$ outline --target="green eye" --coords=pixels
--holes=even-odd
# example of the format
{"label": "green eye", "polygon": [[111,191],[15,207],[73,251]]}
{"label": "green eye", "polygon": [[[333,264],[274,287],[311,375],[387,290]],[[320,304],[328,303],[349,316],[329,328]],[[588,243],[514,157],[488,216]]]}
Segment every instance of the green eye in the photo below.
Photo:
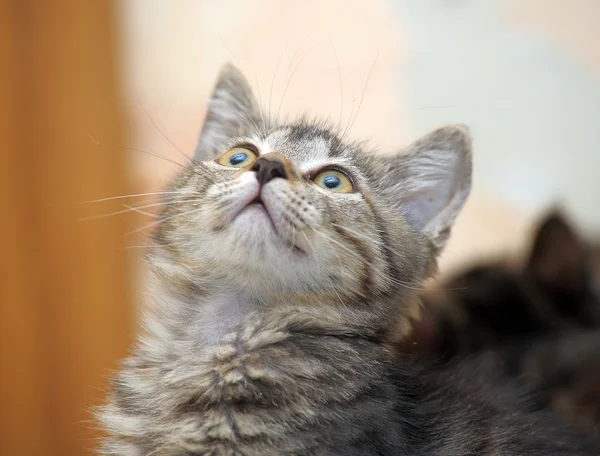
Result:
{"label": "green eye", "polygon": [[330,169],[321,172],[315,177],[314,182],[321,187],[334,192],[343,193],[351,193],[355,191],[353,184],[347,175],[337,170]]}
{"label": "green eye", "polygon": [[252,151],[246,148],[242,147],[236,147],[231,149],[226,152],[218,159],[218,163],[225,166],[240,168],[246,167],[251,165],[257,159],[257,155]]}

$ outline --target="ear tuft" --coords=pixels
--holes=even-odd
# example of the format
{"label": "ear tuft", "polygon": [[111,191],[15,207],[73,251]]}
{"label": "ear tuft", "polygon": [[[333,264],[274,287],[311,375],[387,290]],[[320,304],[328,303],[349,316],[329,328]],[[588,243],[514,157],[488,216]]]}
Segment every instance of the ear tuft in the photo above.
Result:
{"label": "ear tuft", "polygon": [[387,180],[394,179],[390,182],[393,193],[391,197],[397,208],[410,224],[429,238],[433,245],[439,250],[443,247],[449,236],[452,225],[463,206],[471,190],[472,160],[471,141],[468,129],[461,125],[453,125],[436,129],[415,142],[402,153],[397,155],[394,161],[389,167]]}
{"label": "ear tuft", "polygon": [[205,120],[194,155],[195,160],[200,161],[213,159],[221,153],[225,145],[233,138],[247,135],[253,130],[257,129],[261,118],[260,111],[248,82],[239,70],[228,62],[222,68],[212,95]]}

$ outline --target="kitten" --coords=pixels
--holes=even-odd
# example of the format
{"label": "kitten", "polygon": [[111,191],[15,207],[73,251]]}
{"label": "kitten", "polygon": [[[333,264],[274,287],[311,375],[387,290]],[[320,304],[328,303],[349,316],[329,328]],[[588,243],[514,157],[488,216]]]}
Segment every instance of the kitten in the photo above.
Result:
{"label": "kitten", "polygon": [[426,299],[421,321],[415,322],[413,334],[401,344],[400,351],[437,359],[446,362],[472,354],[492,351],[499,369],[537,391],[538,407],[551,407],[563,417],[595,436],[600,428],[600,348],[600,288],[600,256],[598,250],[582,239],[559,212],[553,212],[540,222],[530,255],[521,271],[497,264],[475,266],[448,281]]}
{"label": "kitten", "polygon": [[501,263],[476,265],[442,283],[433,292],[424,294],[423,320],[413,323],[414,332],[411,337],[403,342],[403,349],[436,355],[445,359],[498,347],[528,344],[534,339],[576,329],[600,328],[600,253],[582,239],[559,212],[555,211],[546,216],[540,223],[536,231],[531,251],[521,270],[505,266]]}
{"label": "kitten", "polygon": [[467,373],[449,372],[445,381],[410,366],[394,369],[386,342],[393,329],[413,312],[416,285],[435,271],[435,259],[449,236],[450,229],[471,188],[471,146],[466,128],[456,126],[437,129],[402,152],[387,156],[375,155],[357,143],[346,142],[325,125],[306,121],[277,125],[262,117],[247,82],[237,70],[228,65],[219,76],[193,162],[176,177],[171,188],[178,196],[166,203],[148,258],[152,273],[152,308],[146,316],[144,333],[115,380],[109,402],[99,415],[108,434],[101,452],[106,455],[264,455],[454,455],[458,454],[529,455],[600,454],[592,444],[544,416],[519,414],[518,402],[503,404],[504,394],[465,377]]}

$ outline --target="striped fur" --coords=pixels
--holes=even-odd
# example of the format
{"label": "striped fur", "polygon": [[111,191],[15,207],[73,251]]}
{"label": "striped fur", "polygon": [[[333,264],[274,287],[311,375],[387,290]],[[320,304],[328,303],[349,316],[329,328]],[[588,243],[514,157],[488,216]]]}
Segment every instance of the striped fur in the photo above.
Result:
{"label": "striped fur", "polygon": [[[394,387],[389,377],[391,357],[385,346],[391,332],[415,313],[416,294],[425,275],[435,270],[435,258],[447,238],[452,223],[469,193],[471,168],[470,141],[466,129],[460,126],[440,128],[398,154],[375,155],[359,144],[346,141],[325,125],[304,120],[288,124],[271,124],[262,118],[247,84],[237,70],[227,66],[219,79],[193,163],[174,180],[171,190],[180,192],[177,201],[167,201],[148,259],[152,273],[149,285],[151,299],[139,341],[117,376],[107,405],[98,416],[108,433],[101,452],[106,455],[309,455],[398,453],[405,445],[395,419],[381,419],[394,414]],[[228,168],[213,161],[218,155],[240,144],[263,155],[277,153],[288,178],[277,178],[260,187],[253,169]],[[329,165],[346,170],[357,188],[354,193],[338,194],[317,186],[312,180],[318,172]],[[258,191],[272,221],[243,209]]]}

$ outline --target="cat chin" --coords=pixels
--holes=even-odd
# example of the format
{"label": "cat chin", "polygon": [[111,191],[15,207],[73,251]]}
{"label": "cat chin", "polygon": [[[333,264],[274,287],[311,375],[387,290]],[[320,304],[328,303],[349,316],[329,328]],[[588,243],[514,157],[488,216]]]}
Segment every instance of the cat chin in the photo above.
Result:
{"label": "cat chin", "polygon": [[269,253],[283,260],[289,256],[292,261],[297,260],[299,256],[306,255],[308,249],[302,242],[298,233],[298,243],[295,236],[288,233],[282,233],[275,223],[268,209],[262,204],[253,203],[244,208],[235,218],[228,229],[226,242],[233,244],[234,248],[242,251],[247,250],[249,254],[255,253],[255,262],[262,259],[273,260],[268,258]]}
{"label": "cat chin", "polygon": [[285,242],[278,234],[267,214],[263,213],[264,209],[260,208],[248,208],[241,213],[227,229],[218,233],[210,244],[213,256],[218,264],[229,265],[235,268],[240,267],[249,272],[255,271],[260,273],[297,275],[303,267],[309,267],[312,259],[304,252],[290,243]]}
{"label": "cat chin", "polygon": [[232,223],[231,228],[243,238],[241,239],[246,239],[250,242],[255,242],[260,243],[277,241],[278,234],[271,217],[265,207],[261,204],[252,203],[244,208],[236,217]]}

